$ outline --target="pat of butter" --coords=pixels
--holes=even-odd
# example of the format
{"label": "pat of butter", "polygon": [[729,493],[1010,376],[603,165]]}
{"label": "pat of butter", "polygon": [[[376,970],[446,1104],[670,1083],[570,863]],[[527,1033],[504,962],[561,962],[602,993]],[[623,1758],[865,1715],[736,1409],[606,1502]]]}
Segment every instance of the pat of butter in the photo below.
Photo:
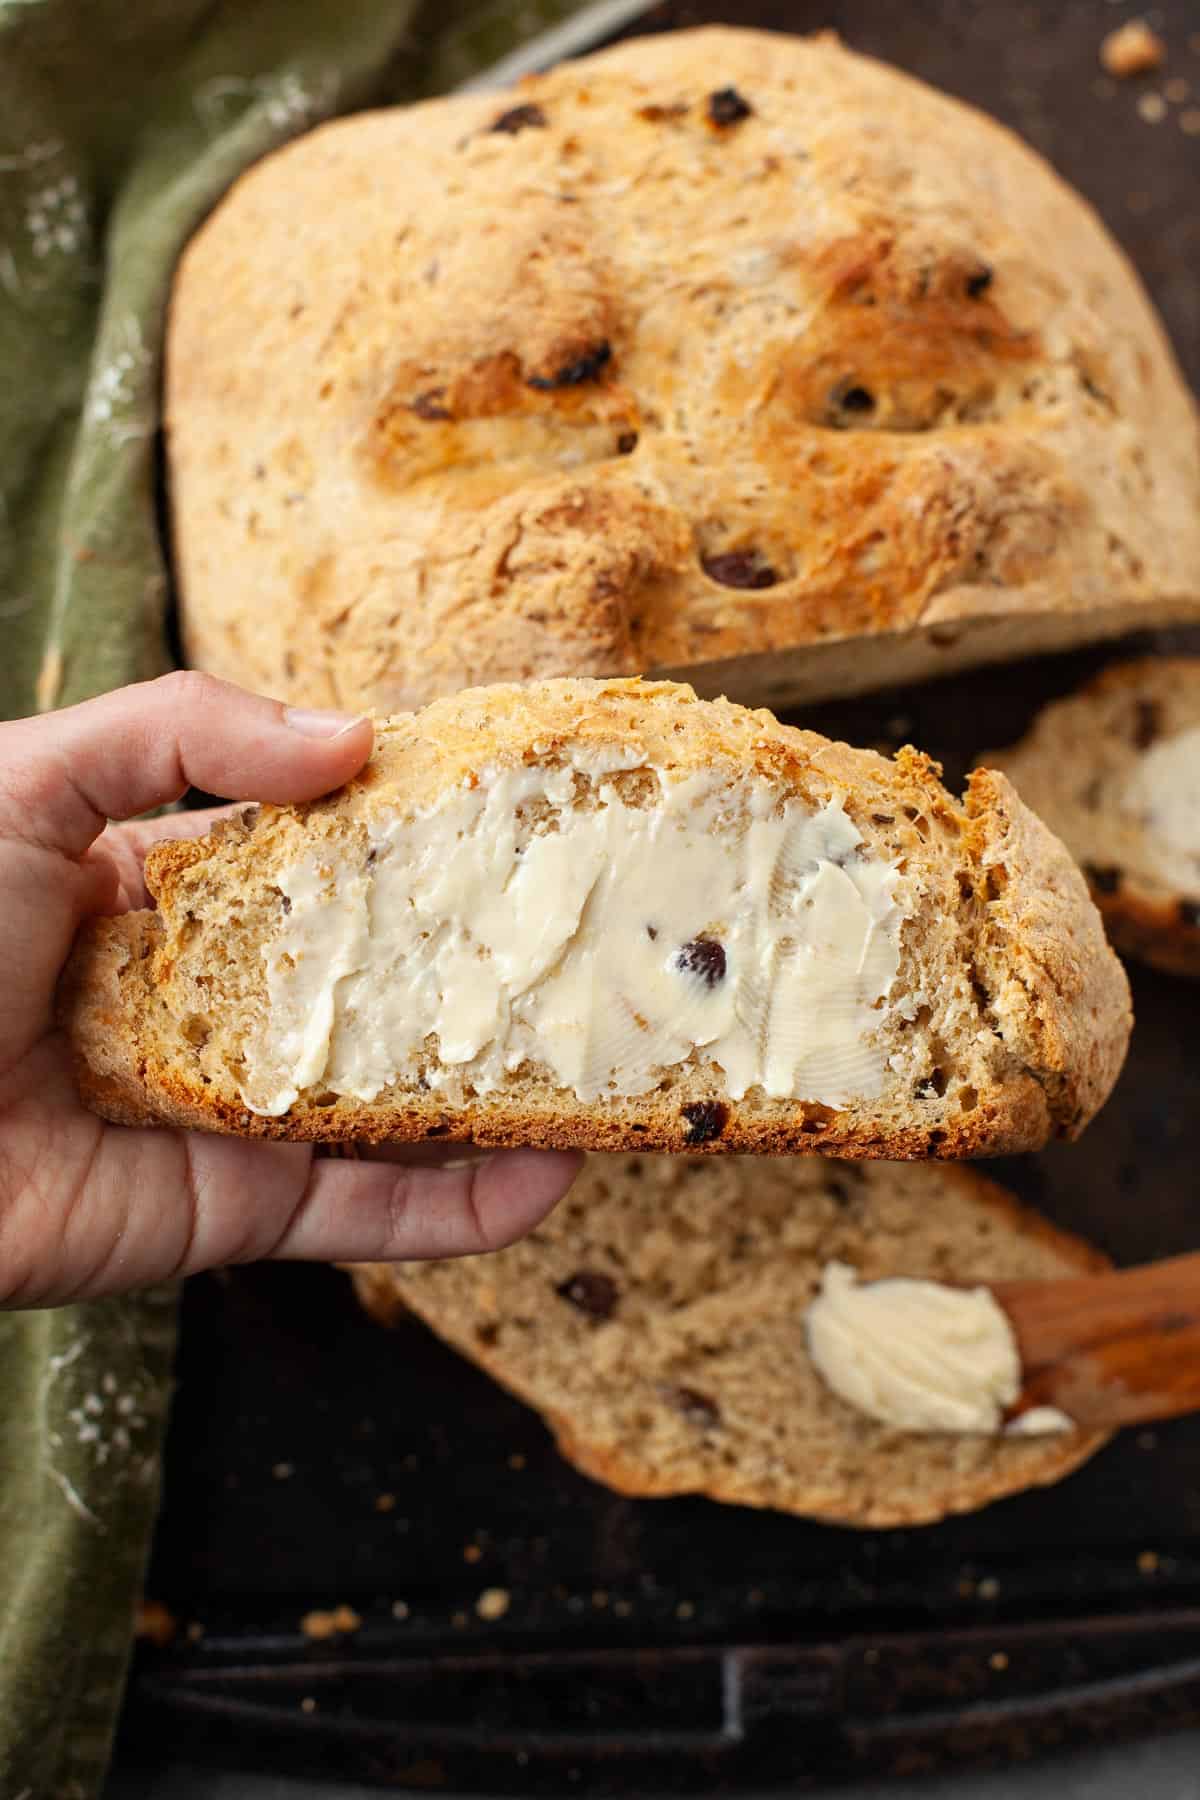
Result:
{"label": "pat of butter", "polygon": [[693,1057],[720,1066],[733,1099],[752,1090],[836,1106],[880,1094],[887,1074],[880,1007],[897,975],[902,918],[893,866],[867,854],[839,799],[814,811],[762,780],[728,784],[709,772],[680,779],[666,771],[578,760],[563,767],[491,770],[426,813],[377,820],[357,864],[344,846],[305,858],[278,879],[290,906],[264,953],[270,1015],[245,1046],[244,1099],[256,1111],[277,1116],[313,1086],[364,1101],[419,1072],[430,1089],[493,1091],[523,1065],[534,1065],[583,1100],[646,1094],[673,1068]]}
{"label": "pat of butter", "polygon": [[[996,1434],[1004,1430],[1004,1413],[1021,1391],[1021,1365],[1010,1321],[987,1288],[959,1289],[934,1281],[897,1277],[859,1284],[854,1269],[834,1260],[825,1267],[821,1290],[808,1309],[806,1323],[809,1350],[817,1370],[835,1394],[862,1413],[887,1426],[913,1432]],[[1015,1435],[1034,1435],[1072,1429],[1072,1421],[1055,1407],[1038,1407],[1021,1414],[1006,1430]]]}

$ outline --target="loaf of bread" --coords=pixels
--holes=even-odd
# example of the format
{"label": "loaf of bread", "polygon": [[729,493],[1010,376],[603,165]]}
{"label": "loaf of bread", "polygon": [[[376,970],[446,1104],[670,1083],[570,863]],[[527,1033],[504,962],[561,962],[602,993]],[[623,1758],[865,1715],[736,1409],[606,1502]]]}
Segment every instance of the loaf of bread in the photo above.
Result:
{"label": "loaf of bread", "polygon": [[1054,1132],[1074,1136],[1104,1100],[1120,1066],[1131,1027],[1127,983],[1074,863],[1000,776],[976,772],[962,804],[947,794],[928,759],[908,748],[890,762],[674,685],[563,680],[469,691],[383,724],[366,771],[337,796],[297,809],[264,806],[253,818],[153,850],[145,874],[158,909],[90,923],[69,968],[63,1005],[90,1103],[116,1121],[166,1120],[233,1133],[317,1140],[471,1138],[480,1143],[787,1152],[822,1149],[849,1156],[959,1157],[1032,1147]]}
{"label": "loaf of bread", "polygon": [[1200,657],[1159,657],[1117,663],[1072,696],[1045,707],[1021,743],[988,759],[1005,770],[1028,804],[1038,812],[1080,861],[1113,943],[1123,951],[1174,973],[1200,978]]}
{"label": "loaf of bread", "polygon": [[867,1280],[904,1274],[965,1283],[1068,1275],[1105,1266],[1099,1254],[1019,1206],[1004,1190],[966,1170],[927,1166],[834,1164],[818,1157],[780,1161],[639,1157],[592,1158],[566,1200],[531,1238],[497,1254],[455,1261],[363,1266],[351,1271],[364,1306],[387,1323],[403,1305],[544,1416],[564,1455],[584,1472],[624,1493],[648,1496],[693,1493],[860,1526],[922,1524],[1066,1474],[1103,1442],[1102,1434],[1074,1431],[1034,1438],[912,1435],[879,1425],[836,1397],[818,1376],[807,1351],[803,1317],[829,1261],[849,1262]]}
{"label": "loaf of bread", "polygon": [[1034,153],[984,115],[824,38],[712,29],[638,39],[525,83],[515,94],[454,97],[328,123],[244,175],[183,256],[171,307],[165,402],[175,548],[187,655],[193,664],[295,702],[400,710],[475,683],[552,675],[683,674],[702,692],[777,707],[1096,638],[1200,612],[1200,450],[1195,409],[1137,277],[1091,211]]}

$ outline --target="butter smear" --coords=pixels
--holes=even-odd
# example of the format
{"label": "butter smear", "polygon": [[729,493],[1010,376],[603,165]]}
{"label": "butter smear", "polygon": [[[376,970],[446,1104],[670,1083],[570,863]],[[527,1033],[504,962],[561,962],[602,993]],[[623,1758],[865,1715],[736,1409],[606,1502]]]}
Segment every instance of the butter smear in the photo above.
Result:
{"label": "butter smear", "polygon": [[282,874],[280,929],[264,950],[268,1009],[245,1045],[244,1101],[257,1112],[278,1117],[308,1088],[371,1102],[391,1084],[421,1079],[430,1091],[489,1093],[529,1065],[584,1101],[645,1094],[690,1057],[719,1067],[732,1099],[751,1091],[837,1106],[879,1096],[887,1076],[883,1007],[899,966],[901,917],[895,868],[867,851],[839,796],[815,810],[760,779],[731,783],[710,771],[684,777],[642,766],[630,754],[486,771],[427,811],[376,818],[361,846],[324,844]]}

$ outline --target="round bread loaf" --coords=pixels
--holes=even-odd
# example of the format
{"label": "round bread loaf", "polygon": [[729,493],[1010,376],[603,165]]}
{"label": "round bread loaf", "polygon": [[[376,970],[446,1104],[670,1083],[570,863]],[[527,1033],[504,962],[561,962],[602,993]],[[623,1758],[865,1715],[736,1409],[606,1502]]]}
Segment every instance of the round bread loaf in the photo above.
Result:
{"label": "round bread loaf", "polygon": [[473,683],[549,675],[684,671],[701,692],[778,705],[1068,644],[1185,614],[1200,596],[1200,451],[1194,407],[1138,279],[1088,206],[1030,150],[988,118],[823,36],[811,40],[714,28],[637,40],[526,82],[514,95],[464,95],[329,123],[248,172],[184,254],[170,311],[166,403],[175,545],[187,652],[193,664],[296,702],[402,709]]}

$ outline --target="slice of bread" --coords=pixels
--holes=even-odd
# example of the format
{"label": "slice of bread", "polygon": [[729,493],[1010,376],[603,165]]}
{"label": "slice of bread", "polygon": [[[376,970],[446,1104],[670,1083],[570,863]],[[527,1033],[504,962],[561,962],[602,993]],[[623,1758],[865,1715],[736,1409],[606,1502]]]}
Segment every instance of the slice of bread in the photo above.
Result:
{"label": "slice of bread", "polygon": [[987,760],[1007,773],[1023,797],[1061,837],[1080,862],[1111,939],[1119,949],[1170,972],[1200,978],[1200,657],[1159,657],[1115,664],[1072,696],[1046,706],[1020,744]]}
{"label": "slice of bread", "polygon": [[1194,404],[1136,274],[1092,211],[1033,151],[984,115],[835,41],[720,28],[638,38],[530,80],[512,95],[464,94],[333,121],[252,167],[202,227],[182,258],[170,308],[165,404],[175,556],[189,662],[303,704],[406,709],[468,685],[554,675],[681,674],[703,692],[781,708],[1200,615],[1200,442]]}
{"label": "slice of bread", "polygon": [[591,1158],[570,1194],[531,1238],[497,1254],[454,1261],[361,1266],[352,1270],[360,1299],[384,1323],[405,1306],[544,1416],[564,1456],[586,1473],[628,1495],[696,1494],[860,1526],[926,1523],[1066,1474],[1104,1442],[1104,1434],[1082,1431],[1025,1439],[907,1434],[875,1423],[835,1396],[820,1379],[807,1352],[803,1316],[829,1260],[849,1262],[866,1280],[903,1274],[966,1283],[1075,1274],[1106,1266],[1102,1255],[1019,1206],[1008,1193],[970,1171],[933,1166],[835,1164],[823,1159]]}
{"label": "slice of bread", "polygon": [[1037,1146],[1052,1133],[1075,1136],[1109,1093],[1131,1030],[1127,984],[1075,865],[1000,776],[976,772],[961,804],[945,792],[929,759],[907,748],[891,762],[675,685],[563,680],[466,692],[380,726],[372,762],[344,792],[304,808],[268,807],[203,839],[157,847],[146,866],[158,910],[90,923],[69,968],[63,1003],[88,1102],[116,1121],[164,1120],[226,1132],[312,1140],[463,1139],[502,1144],[962,1157]]}

